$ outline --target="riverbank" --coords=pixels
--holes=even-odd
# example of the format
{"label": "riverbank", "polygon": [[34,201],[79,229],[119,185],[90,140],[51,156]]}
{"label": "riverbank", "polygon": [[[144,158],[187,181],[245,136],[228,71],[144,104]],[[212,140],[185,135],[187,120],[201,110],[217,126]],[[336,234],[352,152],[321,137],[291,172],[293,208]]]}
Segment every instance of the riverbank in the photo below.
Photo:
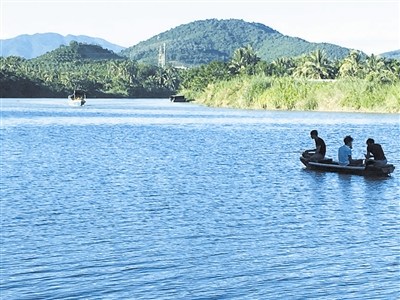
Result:
{"label": "riverbank", "polygon": [[181,91],[187,98],[194,99],[201,104],[216,107],[226,107],[246,109],[291,110],[312,111],[338,111],[359,112],[400,113],[400,83],[388,84],[383,84],[362,79],[346,79],[322,81],[318,80],[297,79],[290,77],[282,77],[278,78],[263,76],[242,76],[226,81],[219,81],[208,85],[202,92],[186,90]]}

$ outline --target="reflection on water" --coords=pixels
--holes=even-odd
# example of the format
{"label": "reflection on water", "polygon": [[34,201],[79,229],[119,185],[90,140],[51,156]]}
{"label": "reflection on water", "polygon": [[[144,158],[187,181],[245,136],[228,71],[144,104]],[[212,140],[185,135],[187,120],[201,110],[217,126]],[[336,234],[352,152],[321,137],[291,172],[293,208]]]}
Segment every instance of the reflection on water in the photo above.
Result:
{"label": "reflection on water", "polygon": [[398,168],[390,178],[380,179],[305,170],[299,160],[300,151],[314,146],[308,131],[317,128],[326,142],[328,156],[335,157],[345,135],[353,135],[355,152],[362,156],[366,138],[373,137],[382,144],[390,162],[400,167],[400,141],[393,138],[399,134],[398,115],[297,112],[279,112],[209,108],[187,103],[171,103],[166,99],[88,99],[88,107],[70,108],[64,99],[2,99],[1,215],[2,219],[1,298],[8,299],[103,299],[338,299],[398,299],[399,266],[398,261],[399,237]]}

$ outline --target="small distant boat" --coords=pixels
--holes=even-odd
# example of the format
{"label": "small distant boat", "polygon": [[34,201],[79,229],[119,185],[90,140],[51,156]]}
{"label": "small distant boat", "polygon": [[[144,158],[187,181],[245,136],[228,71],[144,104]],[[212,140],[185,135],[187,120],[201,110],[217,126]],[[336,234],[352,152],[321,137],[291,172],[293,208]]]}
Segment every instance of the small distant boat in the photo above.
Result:
{"label": "small distant boat", "polygon": [[188,101],[185,97],[184,95],[171,95],[169,98],[171,102],[188,102]]}
{"label": "small distant boat", "polygon": [[300,161],[305,165],[307,169],[325,172],[333,172],[366,176],[386,177],[393,173],[395,166],[391,164],[387,164],[382,166],[367,165],[353,166],[347,166],[339,165],[339,163],[335,162],[331,159],[327,159],[317,162],[312,162],[303,157],[300,157]]}
{"label": "small distant boat", "polygon": [[74,90],[74,93],[68,96],[68,104],[71,106],[83,106],[86,102],[86,94],[84,91],[80,90]]}

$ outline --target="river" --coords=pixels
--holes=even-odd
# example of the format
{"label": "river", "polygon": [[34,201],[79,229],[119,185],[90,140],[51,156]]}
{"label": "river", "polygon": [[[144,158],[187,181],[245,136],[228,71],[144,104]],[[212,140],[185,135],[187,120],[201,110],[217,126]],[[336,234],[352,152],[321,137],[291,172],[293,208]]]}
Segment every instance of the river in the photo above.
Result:
{"label": "river", "polygon": [[[211,108],[189,103],[172,103],[165,99],[89,99],[85,107],[68,107],[66,99],[1,99],[1,299],[331,299],[398,299],[400,276],[400,213],[399,196],[400,147],[398,114],[295,112]],[[366,149],[365,140],[370,137],[382,145],[389,162],[397,166],[392,176],[380,179],[305,170],[299,160],[302,150],[315,147],[308,133],[315,128],[327,144],[327,156],[335,158],[345,135],[352,135],[355,159],[362,157]]]}

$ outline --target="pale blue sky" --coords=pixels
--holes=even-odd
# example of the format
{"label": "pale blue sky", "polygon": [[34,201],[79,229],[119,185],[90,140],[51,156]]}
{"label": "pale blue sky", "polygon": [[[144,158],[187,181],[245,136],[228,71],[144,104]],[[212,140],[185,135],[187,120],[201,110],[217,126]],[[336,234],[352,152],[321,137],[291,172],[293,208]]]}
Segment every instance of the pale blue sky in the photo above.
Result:
{"label": "pale blue sky", "polygon": [[328,42],[354,49],[358,49],[370,54],[377,54],[388,51],[400,49],[400,0],[363,1],[359,0],[314,0],[310,1],[296,0],[289,1],[251,0],[216,0],[212,1],[202,0],[161,0],[157,1],[149,0],[144,1],[134,0],[110,0],[106,1],[96,0],[49,0],[1,0],[1,20],[0,39],[11,38],[21,34],[52,32],[63,34],[86,35],[103,38],[118,45],[128,47],[174,27],[194,21],[213,18],[222,19],[236,18],[251,22],[259,22],[287,35],[299,37],[311,42]]}

